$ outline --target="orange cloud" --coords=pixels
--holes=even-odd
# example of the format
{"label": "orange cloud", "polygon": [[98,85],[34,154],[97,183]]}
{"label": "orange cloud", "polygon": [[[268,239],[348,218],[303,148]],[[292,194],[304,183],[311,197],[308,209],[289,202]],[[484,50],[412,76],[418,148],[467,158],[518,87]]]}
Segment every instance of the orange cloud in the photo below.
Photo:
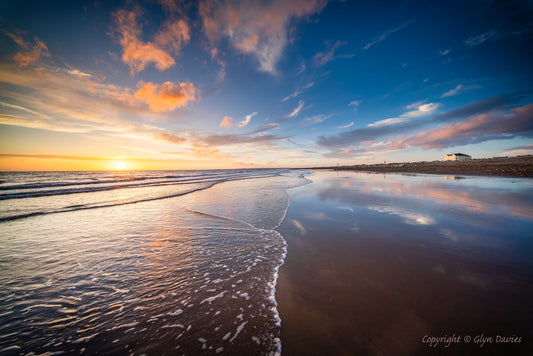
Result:
{"label": "orange cloud", "polygon": [[141,9],[137,8],[131,11],[122,9],[117,11],[113,14],[116,25],[115,29],[118,34],[118,41],[122,47],[123,51],[122,60],[130,67],[132,75],[145,69],[147,65],[154,63],[156,68],[162,71],[171,67],[176,63],[169,52],[171,51],[178,55],[182,46],[190,40],[190,30],[188,25],[184,20],[174,19],[165,22],[162,30],[155,37],[154,42],[146,42],[141,39],[142,35],[142,31],[137,19],[142,14]]}
{"label": "orange cloud", "polygon": [[173,110],[187,105],[188,101],[196,101],[199,90],[190,82],[176,84],[168,81],[160,85],[149,82],[145,83],[141,81],[137,84],[139,89],[133,94],[135,99],[148,105],[152,111],[157,112]]}
{"label": "orange cloud", "polygon": [[194,147],[190,149],[191,153],[195,155],[200,157],[214,159],[227,160],[232,159],[232,155],[230,154],[221,152],[219,149],[215,149],[200,147]]}
{"label": "orange cloud", "polygon": [[221,127],[227,128],[231,128],[233,125],[233,118],[229,117],[230,116],[225,116],[219,125]]}
{"label": "orange cloud", "polygon": [[14,58],[15,62],[21,66],[27,66],[33,63],[38,61],[42,57],[51,57],[47,47],[45,43],[36,37],[34,39],[35,43],[33,44],[26,42],[19,36],[6,32],[6,35],[12,39],[16,43],[21,47],[22,51],[15,54]]}
{"label": "orange cloud", "polygon": [[154,136],[155,139],[164,141],[175,144],[180,144],[186,141],[186,139],[177,136],[169,133],[161,133],[159,134],[154,135]]}

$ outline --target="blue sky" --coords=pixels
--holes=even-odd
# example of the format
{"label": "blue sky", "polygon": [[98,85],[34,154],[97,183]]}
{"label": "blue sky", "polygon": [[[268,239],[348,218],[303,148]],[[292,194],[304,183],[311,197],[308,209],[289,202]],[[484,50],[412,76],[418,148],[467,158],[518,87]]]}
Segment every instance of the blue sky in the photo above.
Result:
{"label": "blue sky", "polygon": [[111,169],[119,163],[132,169],[169,169],[259,167],[303,167],[345,164],[443,159],[444,153],[465,152],[476,158],[533,153],[533,3],[529,1],[402,1],[380,2],[302,0],[288,1],[161,1],[1,2],[0,13],[0,169]]}

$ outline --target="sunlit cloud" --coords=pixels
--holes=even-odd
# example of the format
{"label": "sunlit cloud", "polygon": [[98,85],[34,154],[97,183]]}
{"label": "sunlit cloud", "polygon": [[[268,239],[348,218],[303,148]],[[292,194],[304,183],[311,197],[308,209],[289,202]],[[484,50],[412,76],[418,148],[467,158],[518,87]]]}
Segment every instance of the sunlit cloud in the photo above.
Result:
{"label": "sunlit cloud", "polygon": [[27,66],[34,63],[38,62],[41,57],[51,57],[46,44],[37,37],[34,38],[34,44],[24,41],[22,37],[12,33],[6,32],[4,33],[13,40],[21,49],[21,51],[16,53],[13,58],[16,63],[21,66]]}
{"label": "sunlit cloud", "polygon": [[120,43],[123,52],[122,57],[123,62],[129,66],[132,74],[145,70],[146,66],[152,64],[158,69],[162,71],[167,69],[175,65],[175,61],[170,53],[174,53],[178,55],[183,45],[187,43],[190,39],[190,30],[188,25],[183,19],[172,19],[165,22],[161,31],[156,34],[153,41],[142,41],[142,28],[138,20],[142,14],[140,7],[136,7],[132,10],[121,9],[113,13],[115,23],[114,32],[110,34]]}
{"label": "sunlit cloud", "polygon": [[180,144],[185,143],[186,139],[170,133],[159,133],[152,136],[157,140],[166,141],[166,142],[174,144]]}
{"label": "sunlit cloud", "polygon": [[257,115],[257,112],[255,112],[251,114],[245,116],[245,119],[237,124],[238,129],[239,128],[242,128],[248,125],[250,122],[253,116]]}
{"label": "sunlit cloud", "polygon": [[323,0],[303,0],[289,1],[277,0],[270,2],[247,1],[235,2],[227,0],[222,2],[201,1],[199,5],[199,13],[202,20],[203,30],[210,43],[212,54],[216,55],[219,51],[212,51],[217,47],[220,40],[226,37],[236,50],[245,54],[253,55],[259,61],[259,70],[273,74],[277,74],[276,66],[288,41],[287,28],[291,20],[303,18],[319,12],[327,2]]}
{"label": "sunlit cloud", "polygon": [[441,95],[442,98],[449,97],[451,97],[465,92],[470,90],[479,88],[479,86],[475,85],[467,86],[462,84],[458,84],[455,88],[449,90]]}
{"label": "sunlit cloud", "polygon": [[231,128],[233,125],[233,118],[232,118],[229,116],[225,116],[221,122],[220,122],[219,126],[225,128]]}
{"label": "sunlit cloud", "polygon": [[395,148],[403,148],[411,146],[423,147],[427,149],[436,148],[443,148],[480,142],[497,139],[505,139],[516,136],[529,137],[533,137],[533,104],[523,106],[511,109],[508,113],[501,115],[497,113],[488,113],[475,116],[465,121],[446,125],[422,132],[406,137],[397,137],[390,143],[390,147]]}
{"label": "sunlit cloud", "polygon": [[533,155],[533,144],[529,144],[527,145],[509,148],[508,150],[499,154],[501,156],[507,156],[528,155]]}
{"label": "sunlit cloud", "polygon": [[374,127],[379,126],[396,124],[408,121],[414,118],[418,118],[428,116],[434,114],[441,104],[437,103],[433,103],[423,104],[416,103],[405,108],[410,109],[414,109],[407,112],[401,115],[397,118],[391,118],[378,121],[368,125],[368,127]]}
{"label": "sunlit cloud", "polygon": [[191,83],[178,83],[176,84],[169,81],[160,85],[149,82],[145,83],[141,81],[138,84],[138,90],[134,93],[134,98],[148,105],[153,112],[169,111],[186,106],[188,102],[197,100],[199,90]]}

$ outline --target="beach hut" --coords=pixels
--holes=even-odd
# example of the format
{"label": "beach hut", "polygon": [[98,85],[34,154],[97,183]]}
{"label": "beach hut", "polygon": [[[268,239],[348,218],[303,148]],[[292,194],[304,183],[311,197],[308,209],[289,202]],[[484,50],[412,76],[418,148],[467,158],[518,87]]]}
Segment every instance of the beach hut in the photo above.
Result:
{"label": "beach hut", "polygon": [[445,157],[445,161],[463,161],[470,160],[471,158],[471,156],[466,154],[460,153],[455,153],[451,154],[447,154]]}

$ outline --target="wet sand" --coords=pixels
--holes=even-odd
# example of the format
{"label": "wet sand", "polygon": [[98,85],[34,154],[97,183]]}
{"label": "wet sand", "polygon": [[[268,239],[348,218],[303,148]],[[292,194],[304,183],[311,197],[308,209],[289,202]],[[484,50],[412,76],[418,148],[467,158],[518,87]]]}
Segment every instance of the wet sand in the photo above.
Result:
{"label": "wet sand", "polygon": [[[502,195],[495,195],[494,187],[502,186],[503,182],[482,178],[477,189],[477,182],[446,181],[441,177],[413,177],[345,172],[321,172],[311,177],[312,184],[290,190],[292,202],[286,218],[279,230],[289,244],[285,263],[280,269],[276,296],[282,323],[282,355],[363,355],[492,354],[529,355],[533,353],[533,266],[530,258],[533,247],[530,234],[533,225],[532,192],[531,187],[519,192],[524,200],[503,189],[502,194],[508,194],[508,200],[519,208],[522,216],[505,203],[495,209],[485,206],[502,200]],[[460,342],[431,347],[424,336],[461,337]],[[520,337],[520,342],[496,343],[496,336]],[[487,341],[481,348],[481,339],[493,336],[492,344]],[[463,338],[467,335],[473,339],[468,343]]]}
{"label": "wet sand", "polygon": [[533,177],[533,156],[504,157],[485,159],[476,159],[465,161],[457,161],[413,162],[393,163],[383,164],[330,167],[339,170],[371,171],[378,172],[403,172],[418,173],[476,175],[499,176]]}

